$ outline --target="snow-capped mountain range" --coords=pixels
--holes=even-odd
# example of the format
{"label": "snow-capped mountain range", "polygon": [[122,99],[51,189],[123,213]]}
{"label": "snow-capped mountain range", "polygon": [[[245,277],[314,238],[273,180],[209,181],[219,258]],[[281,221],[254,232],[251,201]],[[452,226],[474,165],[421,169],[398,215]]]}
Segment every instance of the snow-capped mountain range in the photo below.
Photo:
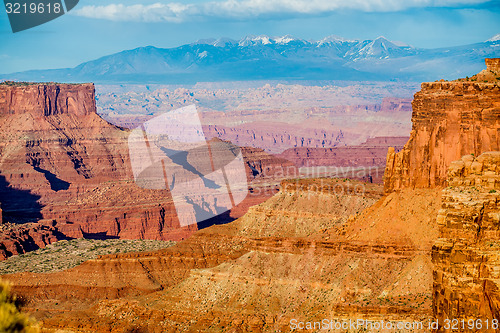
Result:
{"label": "snow-capped mountain range", "polygon": [[393,42],[381,36],[373,40],[351,40],[336,36],[329,36],[317,41],[304,40],[290,36],[273,37],[262,35],[260,36],[248,36],[238,41],[227,38],[202,40],[174,48],[160,48],[149,46],[124,51],[81,64],[73,68],[49,70],[39,70],[0,75],[0,79],[76,82],[81,81],[91,81],[101,83],[133,82],[138,83],[182,83],[208,81],[277,79],[292,80],[418,80],[452,79],[477,73],[484,68],[484,57],[500,57],[500,35],[495,36],[487,41],[469,45],[434,49],[415,48],[400,42]]}

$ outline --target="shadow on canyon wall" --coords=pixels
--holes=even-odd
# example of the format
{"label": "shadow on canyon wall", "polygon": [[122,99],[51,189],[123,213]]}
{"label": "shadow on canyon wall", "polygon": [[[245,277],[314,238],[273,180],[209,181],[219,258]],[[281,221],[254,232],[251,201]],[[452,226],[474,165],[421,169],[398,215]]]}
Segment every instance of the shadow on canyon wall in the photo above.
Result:
{"label": "shadow on canyon wall", "polygon": [[65,190],[69,189],[70,183],[63,180],[59,178],[54,174],[37,166],[34,166],[34,170],[43,174],[49,183],[52,190],[55,191]]}
{"label": "shadow on canyon wall", "polygon": [[31,190],[24,190],[12,188],[9,183],[3,175],[0,175],[0,200],[4,222],[19,223],[35,222],[42,219],[41,209],[44,207],[38,202],[41,196],[31,193]]}
{"label": "shadow on canyon wall", "polygon": [[197,223],[198,230],[204,229],[209,227],[213,225],[217,225],[226,224],[236,220],[236,218],[231,216],[230,215],[231,211],[227,211],[223,213],[211,218]]}

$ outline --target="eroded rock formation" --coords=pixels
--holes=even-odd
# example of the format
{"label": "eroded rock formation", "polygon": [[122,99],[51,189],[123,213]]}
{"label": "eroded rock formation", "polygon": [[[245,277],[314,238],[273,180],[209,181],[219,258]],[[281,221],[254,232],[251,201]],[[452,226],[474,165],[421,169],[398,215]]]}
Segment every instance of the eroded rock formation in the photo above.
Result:
{"label": "eroded rock formation", "polygon": [[[479,156],[482,152],[500,150],[500,84],[496,81],[472,79],[443,82],[422,83],[422,89],[415,94],[413,102],[412,127],[410,138],[402,151],[396,153],[392,150],[388,151],[385,178],[385,189],[386,193],[403,188],[426,187],[433,187],[445,185],[448,166],[463,155],[472,154]],[[498,77],[497,67],[498,60],[491,59],[486,61],[488,67],[486,71],[493,73]]]}
{"label": "eroded rock formation", "polygon": [[486,58],[485,61],[487,68],[489,71],[496,73],[500,72],[500,58]]}
{"label": "eroded rock formation", "polygon": [[94,89],[92,84],[71,85],[63,84],[19,84],[9,85],[4,83],[0,85],[0,154],[0,199],[5,218],[18,221],[24,218],[32,221],[42,217],[42,208],[50,204],[74,198],[102,182],[126,179],[130,173],[126,143],[127,133],[101,119],[95,112]]}
{"label": "eroded rock formation", "polygon": [[[499,327],[500,311],[500,275],[499,271],[500,263],[500,152],[486,152],[475,158],[471,155],[464,156],[459,160],[451,163],[448,174],[448,187],[443,190],[443,202],[437,218],[440,235],[434,246],[432,255],[434,266],[434,291],[433,306],[434,314],[441,324],[440,331],[445,332],[446,319],[450,320],[465,320],[468,328],[468,319],[481,320],[481,328],[475,322],[468,331],[497,332]],[[492,326],[494,318],[498,324],[496,330]]]}
{"label": "eroded rock formation", "polygon": [[[0,260],[3,260],[15,254],[23,253],[45,247],[47,245],[62,239],[66,239],[67,237],[55,227],[53,221],[44,221],[37,223],[15,224],[6,223],[0,225]],[[84,235],[80,234],[80,238]]]}
{"label": "eroded rock formation", "polygon": [[80,116],[83,116],[95,113],[96,108],[95,101],[95,92],[94,85],[89,83],[85,84],[27,84],[11,82],[6,82],[1,85],[0,94],[0,114],[18,114],[29,113],[39,117],[44,116],[68,114]]}
{"label": "eroded rock formation", "polygon": [[[180,227],[171,196],[167,190],[151,190],[140,188],[133,180],[129,159],[127,142],[129,131],[110,124],[96,114],[93,84],[36,84],[7,82],[0,84],[0,201],[2,205],[3,220],[12,223],[3,227],[4,256],[20,253],[64,237],[114,238],[172,240],[183,240],[199,228],[196,224]],[[276,170],[295,168],[291,162],[273,157],[259,149],[243,149],[248,177],[253,189],[264,184],[270,189],[262,195],[253,195],[236,207],[223,223],[241,216],[249,206],[259,203],[276,193],[280,178],[275,179]],[[13,224],[45,220],[56,232],[42,241],[27,241],[28,234],[44,233],[45,227],[34,224],[26,225],[21,233]]]}

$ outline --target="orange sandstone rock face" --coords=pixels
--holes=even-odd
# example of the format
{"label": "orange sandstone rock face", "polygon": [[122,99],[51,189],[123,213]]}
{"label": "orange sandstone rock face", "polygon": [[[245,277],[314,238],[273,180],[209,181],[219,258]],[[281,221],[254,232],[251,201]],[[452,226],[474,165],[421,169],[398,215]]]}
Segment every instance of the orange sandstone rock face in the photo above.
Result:
{"label": "orange sandstone rock face", "polygon": [[[440,235],[433,248],[432,255],[434,266],[434,288],[433,309],[435,317],[440,320],[441,326],[440,330],[445,333],[444,320],[449,319],[467,320],[471,318],[483,320],[481,329],[476,328],[470,331],[498,332],[490,326],[493,319],[500,320],[500,274],[498,269],[500,262],[500,152],[486,152],[476,158],[468,154],[450,165],[448,176],[448,188],[443,190],[443,202],[437,218]],[[490,321],[487,329],[486,320]]]}
{"label": "orange sandstone rock face", "polygon": [[[500,150],[500,82],[459,81],[447,82],[422,83],[422,90],[415,94],[413,103],[412,128],[410,138],[403,150],[397,153],[390,149],[387,155],[387,160],[384,185],[387,193],[403,188],[428,187],[445,186],[447,170],[450,163],[467,154],[473,154],[478,157],[482,152]],[[498,60],[490,59],[489,66],[494,69]]]}
{"label": "orange sandstone rock face", "polygon": [[96,108],[95,101],[95,90],[93,84],[90,83],[86,84],[14,84],[10,85],[2,84],[0,87],[0,114],[15,114],[30,113],[34,115],[43,116],[70,114],[80,116],[88,115],[95,112]]}
{"label": "orange sandstone rock face", "polygon": [[500,58],[486,58],[485,61],[487,68],[487,70],[489,70],[493,72],[500,72]]}
{"label": "orange sandstone rock face", "polygon": [[49,244],[68,237],[63,234],[54,226],[52,221],[44,221],[37,223],[15,224],[6,223],[0,225],[0,260],[3,260],[12,255],[42,248]]}
{"label": "orange sandstone rock face", "polygon": [[[40,246],[65,237],[80,237],[84,236],[101,238],[114,237],[167,239],[186,238],[196,227],[180,229],[176,217],[169,213],[173,210],[171,199],[165,191],[154,192],[141,189],[133,183],[128,156],[127,138],[129,133],[106,122],[95,113],[94,85],[90,84],[73,85],[61,84],[47,84],[15,85],[1,84],[0,89],[0,201],[2,205],[4,220],[15,223],[32,222],[47,218],[57,237],[46,237],[44,242],[38,241],[31,244]],[[32,249],[15,228],[8,230],[4,227],[3,233],[7,242],[3,256],[24,252]],[[22,232],[34,235],[41,231],[41,226],[31,225],[32,231],[26,231],[27,225]],[[6,246],[13,241],[17,246]],[[16,242],[15,235],[21,238]]]}
{"label": "orange sandstone rock face", "polygon": [[94,88],[92,84],[72,85],[46,84],[21,85],[11,86],[2,83],[0,87],[0,198],[5,219],[9,218],[14,222],[24,219],[33,221],[43,216],[42,209],[50,204],[74,198],[104,181],[114,181],[128,178],[131,172],[128,160],[128,150],[126,144],[127,133],[101,119],[95,112]]}

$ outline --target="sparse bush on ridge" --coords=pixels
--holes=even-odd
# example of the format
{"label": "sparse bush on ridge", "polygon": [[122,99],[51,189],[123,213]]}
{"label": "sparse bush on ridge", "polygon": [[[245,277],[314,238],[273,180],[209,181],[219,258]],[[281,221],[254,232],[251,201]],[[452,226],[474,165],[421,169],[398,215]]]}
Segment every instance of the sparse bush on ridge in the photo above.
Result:
{"label": "sparse bush on ridge", "polygon": [[102,240],[80,239],[63,240],[50,244],[44,248],[23,254],[13,256],[4,261],[0,261],[0,274],[12,274],[27,271],[37,273],[43,273],[59,271],[76,266],[89,259],[95,259],[102,255],[130,252],[155,251],[174,245],[176,242],[168,241],[144,240]]}

